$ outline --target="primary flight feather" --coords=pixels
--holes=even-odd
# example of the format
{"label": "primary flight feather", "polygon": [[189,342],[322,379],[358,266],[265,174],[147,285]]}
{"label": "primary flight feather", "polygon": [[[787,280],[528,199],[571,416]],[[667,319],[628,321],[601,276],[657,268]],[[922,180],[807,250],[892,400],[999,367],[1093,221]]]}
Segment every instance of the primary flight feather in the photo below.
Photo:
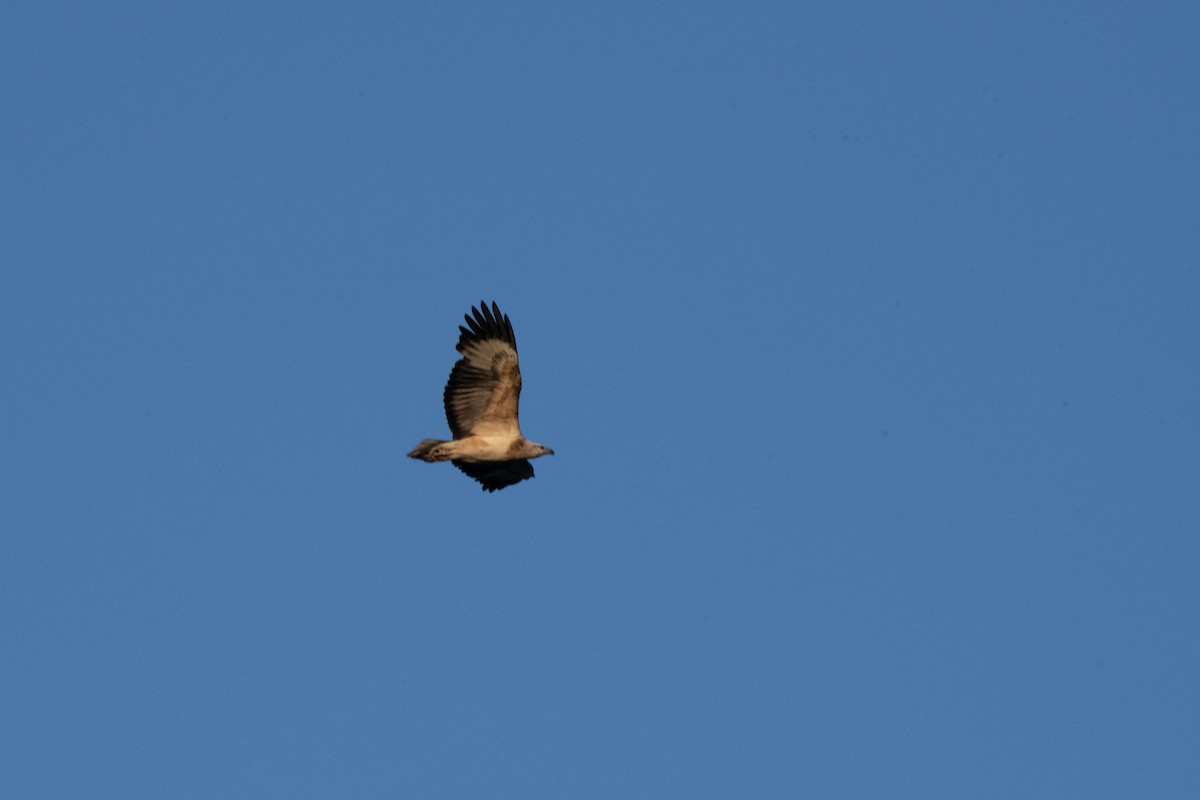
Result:
{"label": "primary flight feather", "polygon": [[459,326],[460,336],[456,348],[463,357],[454,365],[443,394],[445,411],[453,440],[422,440],[407,456],[430,462],[448,461],[480,484],[485,491],[493,492],[535,475],[529,459],[555,452],[551,449],[525,439],[521,433],[518,421],[518,404],[522,384],[514,333],[508,316],[502,314],[494,301],[490,307],[481,302],[479,309],[472,307],[470,315],[464,315],[468,327]]}

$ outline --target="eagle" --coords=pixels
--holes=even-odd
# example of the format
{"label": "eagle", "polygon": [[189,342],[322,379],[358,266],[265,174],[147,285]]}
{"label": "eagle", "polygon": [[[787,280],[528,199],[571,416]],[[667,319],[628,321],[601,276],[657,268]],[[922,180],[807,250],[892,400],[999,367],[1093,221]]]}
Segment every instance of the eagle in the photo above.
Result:
{"label": "eagle", "polygon": [[490,310],[484,301],[464,317],[468,327],[459,326],[460,334],[456,349],[463,357],[454,364],[443,394],[444,408],[453,440],[423,439],[407,456],[429,462],[449,461],[490,493],[535,476],[529,459],[554,454],[552,449],[524,438],[519,427],[518,406],[522,383],[515,338],[510,320],[493,300]]}

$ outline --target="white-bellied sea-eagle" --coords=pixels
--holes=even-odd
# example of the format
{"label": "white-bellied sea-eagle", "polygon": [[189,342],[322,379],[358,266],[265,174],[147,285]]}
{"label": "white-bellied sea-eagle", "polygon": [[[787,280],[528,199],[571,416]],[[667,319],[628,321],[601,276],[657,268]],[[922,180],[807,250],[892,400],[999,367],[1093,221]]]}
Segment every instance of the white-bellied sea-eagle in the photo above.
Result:
{"label": "white-bellied sea-eagle", "polygon": [[449,461],[468,476],[479,482],[486,491],[493,492],[535,475],[530,459],[555,452],[549,448],[525,439],[518,426],[518,405],[522,382],[514,333],[508,316],[502,314],[494,301],[490,307],[482,301],[479,309],[472,307],[470,315],[464,315],[468,327],[459,326],[460,336],[456,348],[463,356],[453,367],[444,391],[444,407],[453,440],[422,440],[407,456],[430,462]]}

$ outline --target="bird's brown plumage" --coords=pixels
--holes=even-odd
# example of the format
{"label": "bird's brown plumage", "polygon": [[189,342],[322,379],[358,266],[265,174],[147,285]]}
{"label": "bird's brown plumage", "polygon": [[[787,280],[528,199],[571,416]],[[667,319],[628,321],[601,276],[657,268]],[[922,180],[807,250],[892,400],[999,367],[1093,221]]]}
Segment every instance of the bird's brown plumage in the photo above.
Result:
{"label": "bird's brown plumage", "polygon": [[453,437],[457,439],[489,432],[520,435],[518,420],[521,378],[514,334],[508,317],[501,314],[496,303],[490,311],[486,304],[481,303],[481,309],[471,308],[473,316],[463,315],[468,327],[459,326],[460,336],[456,349],[464,356],[454,366],[444,391],[444,408]]}
{"label": "bird's brown plumage", "polygon": [[466,327],[460,326],[460,336],[456,348],[463,356],[454,366],[443,394],[444,407],[453,440],[423,440],[407,455],[427,461],[448,460],[490,492],[534,476],[533,469],[528,460],[554,451],[522,437],[518,421],[519,399],[522,384],[515,338],[510,320],[493,301],[490,310],[484,302],[465,316]]}

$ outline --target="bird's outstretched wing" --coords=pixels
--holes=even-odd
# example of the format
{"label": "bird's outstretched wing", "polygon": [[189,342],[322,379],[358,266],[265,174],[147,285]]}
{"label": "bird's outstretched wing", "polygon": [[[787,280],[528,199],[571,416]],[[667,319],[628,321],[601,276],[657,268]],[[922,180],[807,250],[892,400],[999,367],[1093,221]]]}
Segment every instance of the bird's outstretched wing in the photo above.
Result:
{"label": "bird's outstretched wing", "polygon": [[457,460],[450,462],[456,467],[467,475],[480,483],[483,489],[489,492],[493,492],[534,476],[534,469],[527,459],[516,460],[485,462],[472,462]]}
{"label": "bird's outstretched wing", "polygon": [[[472,307],[472,314],[464,316],[468,327],[460,326],[460,336],[456,348],[463,356],[454,366],[444,391],[444,405],[448,423],[454,439],[477,435],[519,437],[518,408],[521,380],[515,338],[509,318],[501,313],[496,303],[492,303],[491,309],[482,301],[479,309]],[[510,482],[532,476],[532,469],[527,462],[523,462],[529,473]]]}

